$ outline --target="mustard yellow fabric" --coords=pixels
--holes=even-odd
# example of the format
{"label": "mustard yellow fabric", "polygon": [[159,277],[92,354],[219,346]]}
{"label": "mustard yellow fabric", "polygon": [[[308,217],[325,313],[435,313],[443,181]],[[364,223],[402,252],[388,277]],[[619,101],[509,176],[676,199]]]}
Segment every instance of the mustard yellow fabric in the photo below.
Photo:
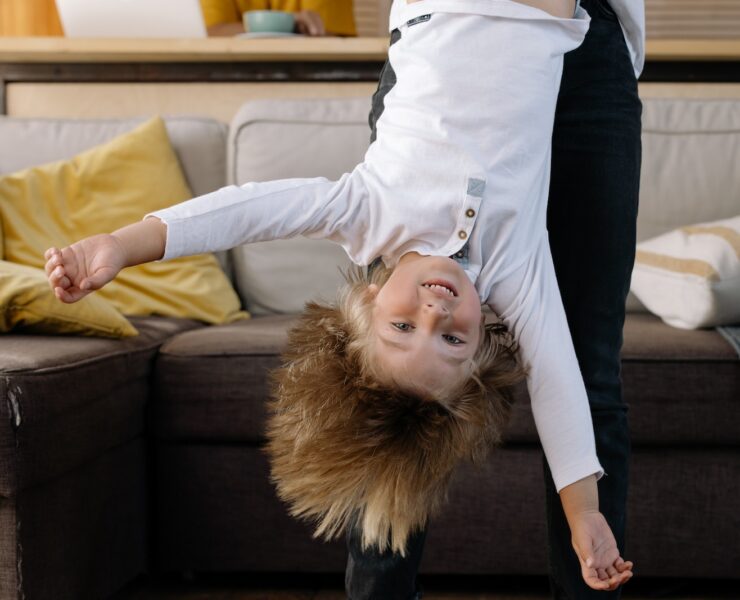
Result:
{"label": "mustard yellow fabric", "polygon": [[242,13],[251,10],[263,10],[268,9],[295,12],[303,10],[310,10],[316,12],[321,16],[327,31],[336,35],[355,36],[356,32],[352,0],[200,0],[207,27],[217,24],[242,21]]}
{"label": "mustard yellow fabric", "polygon": [[57,300],[49,285],[44,270],[0,260],[0,332],[8,332],[12,330],[21,330],[47,334],[71,334],[103,337],[122,338],[138,335],[137,329],[107,301],[97,294],[92,294],[74,304],[65,304]]}
{"label": "mustard yellow fabric", "polygon": [[[163,121],[157,117],[127,133],[68,160],[49,164],[0,177],[0,222],[5,260],[42,269],[45,262],[43,253],[50,246],[63,247],[86,236],[109,232],[142,219],[145,214],[187,199],[192,196],[170,143]],[[240,310],[240,301],[213,255],[200,255],[124,269],[115,280],[96,293],[125,315],[155,315],[191,318],[210,323],[223,323],[246,317]]]}

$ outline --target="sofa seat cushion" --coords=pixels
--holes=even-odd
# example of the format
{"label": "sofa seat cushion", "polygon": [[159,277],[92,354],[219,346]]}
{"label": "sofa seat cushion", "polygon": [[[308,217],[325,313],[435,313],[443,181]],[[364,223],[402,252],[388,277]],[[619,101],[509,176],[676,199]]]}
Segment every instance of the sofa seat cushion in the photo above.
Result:
{"label": "sofa seat cushion", "polygon": [[288,328],[297,321],[295,316],[280,315],[260,317],[185,333],[168,340],[161,348],[155,375],[154,420],[156,436],[164,439],[207,440],[243,442],[258,442],[262,440],[265,418],[265,401],[269,392],[268,373],[279,365],[279,353],[286,345]]}
{"label": "sofa seat cushion", "polygon": [[3,335],[0,349],[0,497],[11,497],[21,490],[61,474],[141,434],[144,420],[143,406],[148,397],[149,380],[157,350],[163,341],[176,333],[202,326],[195,321],[149,317],[131,319],[141,335],[121,340],[82,337],[35,335]]}
{"label": "sofa seat cushion", "polygon": [[[715,330],[682,330],[668,326],[657,317],[646,313],[630,313],[626,317],[622,355],[623,396],[627,404],[632,444],[649,446],[674,444],[721,445],[726,444],[737,445],[740,435],[740,362],[732,346]],[[508,438],[511,442],[530,442],[537,440],[528,402],[517,402]]]}
{"label": "sofa seat cushion", "polygon": [[628,319],[624,330],[623,371],[624,393],[630,407],[630,424],[633,443],[649,445],[668,445],[674,443],[705,445],[737,445],[740,441],[740,362],[734,348],[714,329],[690,331],[670,327],[653,315],[639,314]]}
{"label": "sofa seat cushion", "polygon": [[[156,370],[155,430],[161,439],[259,443],[264,439],[265,403],[269,387],[268,372],[279,365],[279,352],[285,345],[288,329],[296,318],[288,316],[268,316],[232,324],[187,332],[170,339],[162,347]],[[714,330],[687,331],[671,328],[649,314],[632,314],[627,316],[623,354],[624,395],[628,403],[633,443],[646,445],[693,444],[737,444],[740,433],[740,361],[728,343]],[[537,444],[538,440],[526,394],[520,393],[506,437],[509,443]]]}

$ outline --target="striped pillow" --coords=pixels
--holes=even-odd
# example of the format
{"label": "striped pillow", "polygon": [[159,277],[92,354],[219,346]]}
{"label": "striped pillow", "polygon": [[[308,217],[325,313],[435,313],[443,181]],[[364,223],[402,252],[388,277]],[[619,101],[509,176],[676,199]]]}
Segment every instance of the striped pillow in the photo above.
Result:
{"label": "striped pillow", "polygon": [[631,290],[646,307],[670,325],[681,328],[690,329],[740,323],[740,216],[729,219],[684,227],[638,244],[635,266],[632,277]]}

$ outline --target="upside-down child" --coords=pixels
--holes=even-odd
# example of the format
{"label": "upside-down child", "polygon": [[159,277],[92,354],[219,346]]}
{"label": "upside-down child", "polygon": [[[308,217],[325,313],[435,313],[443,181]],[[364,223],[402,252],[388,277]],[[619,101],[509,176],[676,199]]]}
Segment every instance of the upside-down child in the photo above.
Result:
{"label": "upside-down child", "polygon": [[484,326],[480,304],[487,304],[513,334],[524,367],[537,430],[566,514],[585,582],[595,589],[614,589],[632,577],[632,563],[623,560],[598,505],[597,480],[604,474],[596,454],[587,398],[557,286],[545,226],[553,122],[564,54],[580,45],[588,28],[589,16],[571,0],[422,0],[406,5],[400,39],[388,54],[397,76],[364,161],[339,179],[290,179],[228,187],[146,216],[141,222],[46,252],[48,278],[60,301],[74,302],[111,281],[122,268],[149,261],[227,249],[246,243],[301,236],[334,240],[358,266],[377,265],[368,276],[351,281],[333,307],[311,306],[292,337],[286,365],[280,370],[270,431],[273,471],[281,496],[291,502],[294,514],[317,518],[320,532],[330,537],[357,519],[366,544],[403,552],[406,539],[441,502],[451,469],[460,457],[476,456],[499,437],[508,404],[503,390],[517,378],[495,329]]}

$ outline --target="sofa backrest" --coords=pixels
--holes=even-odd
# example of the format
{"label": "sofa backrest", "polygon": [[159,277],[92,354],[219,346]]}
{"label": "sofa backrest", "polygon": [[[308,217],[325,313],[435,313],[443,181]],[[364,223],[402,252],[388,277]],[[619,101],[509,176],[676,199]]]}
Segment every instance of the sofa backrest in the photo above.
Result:
{"label": "sofa backrest", "polygon": [[[371,106],[368,97],[337,100],[309,100],[257,101],[248,103],[240,109],[232,122],[228,146],[228,181],[233,184],[286,178],[323,176],[334,180],[351,169],[362,160],[369,143],[368,115]],[[284,240],[246,245],[231,251],[235,284],[244,304],[253,315],[300,312],[306,300],[332,300],[343,279],[341,271],[352,265],[341,246],[329,242],[296,238]]]}
{"label": "sofa backrest", "polygon": [[[0,175],[51,162],[68,159],[79,153],[133,129],[146,119],[91,119],[87,120],[69,119],[40,119],[0,117]],[[169,137],[191,190],[196,195],[204,194],[225,185],[227,125],[215,120],[195,117],[173,117],[164,119]],[[220,263],[227,275],[232,276],[229,253],[216,253]]]}
{"label": "sofa backrest", "polygon": [[[131,130],[145,119],[78,120],[48,119],[32,119],[0,117],[0,175],[54,161],[68,159],[81,152]],[[223,186],[225,179],[227,126],[210,118],[165,118],[168,133],[193,194],[200,195]]]}
{"label": "sofa backrest", "polygon": [[638,242],[667,232],[680,226],[727,218],[740,215],[740,99],[650,99],[644,101],[643,122],[643,156],[638,227]]}
{"label": "sofa backrest", "polygon": [[[643,116],[643,162],[637,239],[643,240],[683,225],[740,215],[740,170],[736,167],[740,152],[740,99],[645,99]],[[232,121],[228,149],[228,180],[236,184],[282,178],[323,176],[336,178],[362,160],[369,141],[367,118],[370,107],[369,98],[339,100],[259,101],[245,104]],[[339,247],[330,242],[300,239],[262,243],[240,248],[232,252],[237,287],[247,307],[255,314],[299,312],[307,298],[333,298],[333,292],[341,282],[339,269],[349,266],[349,260]],[[628,310],[644,310],[632,296],[628,302]]]}

